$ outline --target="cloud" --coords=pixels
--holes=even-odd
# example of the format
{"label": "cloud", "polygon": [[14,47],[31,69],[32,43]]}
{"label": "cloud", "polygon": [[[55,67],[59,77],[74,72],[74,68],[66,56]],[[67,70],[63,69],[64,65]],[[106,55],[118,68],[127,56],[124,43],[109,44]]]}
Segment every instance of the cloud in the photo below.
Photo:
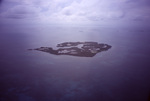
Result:
{"label": "cloud", "polygon": [[2,0],[0,0],[0,3],[2,3]]}
{"label": "cloud", "polygon": [[107,0],[43,0],[5,0],[5,7],[5,11],[0,13],[0,16],[5,18],[14,19],[40,19],[40,21],[51,22],[60,22],[64,23],[68,22],[72,23],[73,22],[77,23],[80,22],[89,22],[99,23],[107,21],[131,21],[129,20],[138,21],[145,21],[150,19],[150,1],[148,0],[111,0],[113,1]]}
{"label": "cloud", "polygon": [[72,17],[76,18],[74,17],[82,18],[82,21],[84,18],[87,22],[87,20],[92,21],[98,21],[106,19],[112,20],[110,19],[120,19],[124,17],[125,16],[125,12],[121,11],[123,10],[118,10],[114,9],[112,10],[108,9],[109,7],[110,6],[105,4],[105,7],[103,4],[105,3],[98,1],[92,2],[83,0],[82,2],[73,2],[68,6],[63,8],[58,12],[55,13],[55,15],[67,17],[67,20],[69,16],[70,18]]}
{"label": "cloud", "polygon": [[41,9],[30,6],[18,5],[16,6],[15,6],[7,11],[7,12],[2,13],[2,16],[8,18],[20,19],[29,18],[33,18],[38,17],[38,12],[39,14],[40,10]]}

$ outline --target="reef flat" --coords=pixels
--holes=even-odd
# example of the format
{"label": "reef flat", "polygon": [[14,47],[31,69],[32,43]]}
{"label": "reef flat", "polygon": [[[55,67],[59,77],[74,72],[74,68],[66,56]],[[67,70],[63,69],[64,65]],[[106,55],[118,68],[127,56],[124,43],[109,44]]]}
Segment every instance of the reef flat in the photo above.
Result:
{"label": "reef flat", "polygon": [[45,52],[56,55],[70,55],[74,56],[87,57],[92,57],[96,55],[98,53],[104,51],[106,51],[112,47],[113,46],[108,45],[108,44],[93,42],[66,42],[58,44],[57,45],[58,49],[54,50],[53,48],[49,47],[42,47],[34,49],[28,49],[31,50],[36,50]]}

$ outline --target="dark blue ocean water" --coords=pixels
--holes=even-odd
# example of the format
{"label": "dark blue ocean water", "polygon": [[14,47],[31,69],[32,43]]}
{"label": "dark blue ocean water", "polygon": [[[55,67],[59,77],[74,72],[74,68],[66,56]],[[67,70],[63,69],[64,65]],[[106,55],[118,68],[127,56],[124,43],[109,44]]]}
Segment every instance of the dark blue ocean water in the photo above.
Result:
{"label": "dark blue ocean water", "polygon": [[[147,101],[150,94],[150,39],[149,41],[150,34],[150,30],[143,28],[121,28],[98,26],[93,27],[91,26],[78,27],[74,26],[70,27],[58,26],[50,26],[29,26],[27,27],[1,26],[0,31],[0,101]],[[99,53],[93,57],[80,57],[68,56],[64,55],[58,56],[38,51],[29,51],[28,49],[38,48],[42,46],[51,47],[57,46],[56,44],[64,42],[76,42],[79,41],[91,41],[108,44],[113,47],[107,51]]]}

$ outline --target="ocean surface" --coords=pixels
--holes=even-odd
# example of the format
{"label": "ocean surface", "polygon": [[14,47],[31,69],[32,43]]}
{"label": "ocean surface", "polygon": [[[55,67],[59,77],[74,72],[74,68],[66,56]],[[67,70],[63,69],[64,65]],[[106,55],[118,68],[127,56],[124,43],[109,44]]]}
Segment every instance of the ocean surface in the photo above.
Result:
{"label": "ocean surface", "polygon": [[[46,25],[42,26],[20,26],[16,27],[16,26],[11,25],[9,26],[1,26],[0,29],[0,101],[148,101],[148,97],[150,97],[150,29],[142,28],[136,28],[132,27],[126,28],[99,26],[55,26]],[[65,55],[54,55],[47,53],[34,50],[34,51],[27,50],[42,47],[55,47],[58,43],[67,42],[77,42],[79,41],[81,42],[90,41],[109,44],[113,47],[107,51],[96,54],[96,56],[92,57],[81,57]]]}

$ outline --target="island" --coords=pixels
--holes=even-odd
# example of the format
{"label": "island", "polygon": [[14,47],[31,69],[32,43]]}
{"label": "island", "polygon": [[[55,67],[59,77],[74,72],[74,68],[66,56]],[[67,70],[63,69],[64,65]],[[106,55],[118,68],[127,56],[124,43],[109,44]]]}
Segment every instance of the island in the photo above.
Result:
{"label": "island", "polygon": [[57,45],[56,47],[59,49],[56,49],[56,50],[50,47],[43,47],[32,49],[28,49],[31,50],[36,50],[45,52],[56,55],[69,55],[73,56],[88,57],[92,57],[96,55],[98,53],[104,51],[106,51],[112,47],[113,46],[108,45],[108,44],[93,42],[66,42],[58,44]]}

